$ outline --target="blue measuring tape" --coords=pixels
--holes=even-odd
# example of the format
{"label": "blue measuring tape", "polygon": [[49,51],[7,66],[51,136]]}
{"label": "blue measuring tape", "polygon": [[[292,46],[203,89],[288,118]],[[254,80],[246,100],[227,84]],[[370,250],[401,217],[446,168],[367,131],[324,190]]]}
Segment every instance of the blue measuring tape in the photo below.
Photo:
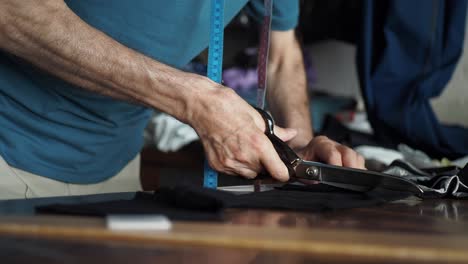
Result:
{"label": "blue measuring tape", "polygon": [[[210,40],[208,52],[208,62],[207,77],[218,83],[222,82],[223,49],[224,35],[224,0],[211,0],[210,30]],[[205,158],[204,167],[204,182],[203,184],[205,188],[216,189],[218,185],[218,173],[210,167],[208,162]]]}
{"label": "blue measuring tape", "polygon": [[[215,82],[221,83],[222,81],[223,48],[224,34],[224,0],[211,0],[210,39],[208,54],[208,77]],[[258,64],[258,82],[259,82],[257,94],[257,107],[264,109],[265,107],[265,97],[267,85],[267,65],[269,49],[272,12],[272,4],[273,0],[264,0],[264,18],[260,36],[260,42]],[[216,189],[218,185],[218,173],[210,167],[208,161],[206,159],[204,165],[204,187],[212,189]],[[258,186],[258,181],[255,185]]]}

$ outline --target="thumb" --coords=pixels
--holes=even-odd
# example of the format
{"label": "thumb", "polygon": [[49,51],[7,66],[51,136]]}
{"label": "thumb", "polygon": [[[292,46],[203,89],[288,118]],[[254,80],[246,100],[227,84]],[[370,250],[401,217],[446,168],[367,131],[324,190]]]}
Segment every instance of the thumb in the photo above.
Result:
{"label": "thumb", "polygon": [[276,126],[275,125],[274,132],[275,130],[275,135],[285,142],[292,140],[297,134],[297,130],[296,129],[288,128],[283,128]]}

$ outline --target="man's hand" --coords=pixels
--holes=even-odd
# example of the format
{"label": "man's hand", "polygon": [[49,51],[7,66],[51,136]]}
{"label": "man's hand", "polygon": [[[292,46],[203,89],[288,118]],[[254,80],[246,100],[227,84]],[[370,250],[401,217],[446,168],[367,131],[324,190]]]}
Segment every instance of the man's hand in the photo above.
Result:
{"label": "man's hand", "polygon": [[[186,119],[195,129],[199,135],[209,162],[215,170],[232,175],[239,175],[249,178],[253,178],[264,169],[276,179],[283,181],[289,180],[288,170],[277,154],[271,142],[265,135],[265,122],[258,112],[238,96],[232,90],[217,84],[204,82],[199,87],[200,94],[192,98],[194,104],[187,104],[189,111]],[[275,133],[284,141],[289,142],[294,149],[300,149],[298,153],[306,159],[315,160],[335,165],[359,168],[364,168],[364,159],[352,150],[325,137],[319,137],[313,138],[309,113],[307,93],[305,87],[305,75],[302,62],[302,55],[292,32],[273,32],[272,37],[271,56],[269,72],[269,86],[268,97],[271,104],[271,110],[281,125],[298,129],[286,129],[275,126]],[[211,87],[207,90],[200,87]]]}
{"label": "man's hand", "polygon": [[[230,89],[218,87],[196,99],[196,103],[191,114],[190,123],[195,129],[199,135],[209,162],[215,170],[232,175],[239,175],[249,178],[254,178],[264,169],[270,173],[273,178],[282,181],[287,181],[289,177],[287,168],[279,157],[270,141],[264,133],[265,129],[265,122],[259,113]],[[295,137],[297,132],[293,129],[285,129],[275,126],[275,133],[284,141],[288,141]]]}
{"label": "man's hand", "polygon": [[324,136],[317,136],[305,147],[301,150],[299,152],[302,157],[307,160],[324,162],[332,165],[349,167],[354,168],[361,169],[365,169],[365,161],[363,157],[350,148],[346,146],[340,144]]}
{"label": "man's hand", "polygon": [[268,72],[268,77],[269,83],[267,98],[272,113],[279,125],[297,129],[298,135],[288,143],[293,148],[300,151],[297,152],[305,159],[315,161],[319,161],[333,165],[350,167],[364,169],[364,159],[351,149],[327,138],[322,136],[314,137],[312,131],[309,106],[309,97],[307,93],[307,85],[301,49],[296,38],[293,30],[283,32],[273,31],[271,36],[270,57]]}

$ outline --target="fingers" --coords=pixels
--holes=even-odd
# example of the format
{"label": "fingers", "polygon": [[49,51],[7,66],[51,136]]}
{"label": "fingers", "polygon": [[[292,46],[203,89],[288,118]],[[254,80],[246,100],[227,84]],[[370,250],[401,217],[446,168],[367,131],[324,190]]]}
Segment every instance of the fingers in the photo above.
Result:
{"label": "fingers", "polygon": [[350,167],[350,168],[365,169],[365,161],[363,157],[350,148],[346,146],[340,144],[324,136],[318,136],[311,141],[305,152],[307,154],[306,158],[321,161],[332,165]]}
{"label": "fingers", "polygon": [[276,136],[278,136],[282,141],[287,142],[293,139],[297,134],[298,133],[296,129],[288,128],[284,128],[276,126],[275,125],[274,131]]}
{"label": "fingers", "polygon": [[241,166],[236,166],[236,168],[231,170],[227,169],[225,171],[226,174],[236,176],[242,176],[248,179],[252,179],[256,178],[259,173],[259,172],[253,170],[248,168],[244,168]]}
{"label": "fingers", "polygon": [[367,170],[366,166],[365,165],[366,161],[365,163],[365,159],[362,155],[358,154],[358,165],[359,163],[358,167],[360,167],[362,169]]}
{"label": "fingers", "polygon": [[330,142],[331,143],[323,144],[323,147],[319,148],[318,151],[317,156],[325,162],[329,164],[339,166],[343,166],[343,162],[341,154],[337,149],[335,144]]}
{"label": "fingers", "polygon": [[254,179],[263,169],[260,163],[258,156],[255,152],[255,145],[256,144],[252,143],[252,147],[241,144],[237,140],[234,145],[232,144],[225,144],[221,150],[216,153],[216,155],[210,155],[214,159],[212,167],[219,171],[225,173],[229,175],[233,175],[242,176],[248,179]]}
{"label": "fingers", "polygon": [[234,168],[233,173],[251,179],[255,178],[262,170],[263,168],[275,179],[284,182],[289,180],[289,173],[287,168],[284,163],[280,158],[269,139],[263,134],[254,135],[254,139],[250,147],[253,151],[250,158],[243,158],[243,153],[236,153],[237,164],[231,164],[230,168]]}
{"label": "fingers", "polygon": [[307,156],[306,154],[305,159],[317,160],[333,165],[338,166],[342,166],[343,162],[342,161],[341,153],[337,149],[337,143],[323,136],[318,136],[313,139],[309,144],[306,150]]}
{"label": "fingers", "polygon": [[266,136],[264,136],[267,141],[264,144],[260,150],[260,161],[263,166],[269,173],[273,178],[283,182],[289,181],[289,173],[287,168],[282,160],[281,160],[273,146]]}
{"label": "fingers", "polygon": [[342,160],[342,166],[353,168],[361,169],[365,169],[364,162],[364,158],[350,148],[343,145],[339,145],[338,144],[337,149],[341,154]]}
{"label": "fingers", "polygon": [[[289,179],[288,169],[280,158],[267,136],[260,132],[247,136],[247,139],[231,141],[231,143],[219,144],[208,144],[205,146],[211,167],[218,171],[231,175],[235,175],[242,176],[249,179],[253,179],[264,169],[275,179],[285,182]],[[217,146],[217,148],[213,148],[213,146]]]}

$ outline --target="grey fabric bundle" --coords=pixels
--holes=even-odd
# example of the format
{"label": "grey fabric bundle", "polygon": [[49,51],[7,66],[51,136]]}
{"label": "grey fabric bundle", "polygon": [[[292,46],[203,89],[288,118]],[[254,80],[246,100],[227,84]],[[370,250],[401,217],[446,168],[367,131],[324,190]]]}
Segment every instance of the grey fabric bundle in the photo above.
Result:
{"label": "grey fabric bundle", "polygon": [[423,189],[425,193],[423,198],[468,198],[468,163],[463,170],[455,166],[426,169],[420,169],[406,162],[400,160],[396,160],[385,170],[382,172],[392,175],[401,177],[409,180],[419,185]]}

